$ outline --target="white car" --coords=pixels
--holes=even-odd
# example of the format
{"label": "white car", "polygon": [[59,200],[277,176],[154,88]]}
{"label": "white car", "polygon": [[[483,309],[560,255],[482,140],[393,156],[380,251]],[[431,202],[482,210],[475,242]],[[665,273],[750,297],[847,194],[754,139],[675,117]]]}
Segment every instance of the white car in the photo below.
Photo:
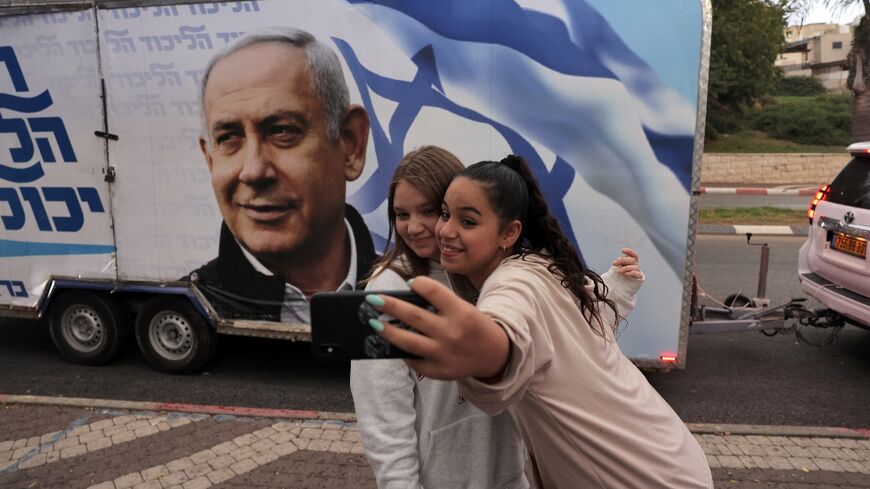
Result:
{"label": "white car", "polygon": [[847,150],[853,157],[838,174],[830,184],[821,186],[810,205],[807,214],[810,220],[809,237],[800,249],[798,265],[801,288],[805,293],[840,315],[849,323],[870,329],[870,261],[867,254],[867,246],[870,239],[870,142],[851,144]]}

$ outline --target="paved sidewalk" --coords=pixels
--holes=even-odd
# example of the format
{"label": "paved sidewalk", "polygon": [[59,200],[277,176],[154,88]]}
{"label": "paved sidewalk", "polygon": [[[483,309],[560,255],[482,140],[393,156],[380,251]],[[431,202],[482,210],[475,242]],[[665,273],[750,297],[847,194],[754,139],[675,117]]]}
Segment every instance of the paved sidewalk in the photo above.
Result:
{"label": "paved sidewalk", "polygon": [[[255,414],[261,411],[203,406],[186,406],[184,411],[158,411],[99,407],[119,404],[109,401],[7,396],[0,406],[0,488],[116,489],[295,488],[361,488],[376,487],[363,453],[358,431],[349,414],[267,410],[267,416],[223,414],[228,411]],[[717,488],[870,488],[870,431],[827,428],[739,426],[733,425],[688,425],[704,449],[713,470]],[[320,419],[338,416],[344,419]]]}

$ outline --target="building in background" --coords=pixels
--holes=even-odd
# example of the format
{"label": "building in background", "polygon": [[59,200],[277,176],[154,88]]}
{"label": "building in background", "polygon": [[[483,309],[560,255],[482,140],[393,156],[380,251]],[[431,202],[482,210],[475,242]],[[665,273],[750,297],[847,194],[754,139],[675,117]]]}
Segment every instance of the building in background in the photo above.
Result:
{"label": "building in background", "polygon": [[786,45],[775,64],[782,69],[787,77],[798,76],[811,76],[817,78],[827,90],[847,90],[848,67],[846,59],[851,47],[854,28],[854,24],[838,24],[814,23],[800,26],[790,26],[785,29]]}

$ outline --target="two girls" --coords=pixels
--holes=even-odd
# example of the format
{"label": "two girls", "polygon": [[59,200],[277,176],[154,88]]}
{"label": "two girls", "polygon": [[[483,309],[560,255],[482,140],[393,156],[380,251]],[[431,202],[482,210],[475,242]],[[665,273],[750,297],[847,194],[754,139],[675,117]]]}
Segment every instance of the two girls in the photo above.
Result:
{"label": "two girls", "polygon": [[703,451],[679,418],[619,349],[613,332],[620,316],[632,302],[640,282],[627,275],[616,276],[609,288],[595,272],[584,268],[555,219],[550,214],[537,183],[523,159],[511,155],[500,162],[481,162],[461,171],[448,187],[435,231],[439,239],[441,264],[448,273],[465,275],[480,292],[476,308],[436,281],[424,277],[413,279],[412,289],[425,298],[439,311],[435,314],[388,296],[368,295],[368,302],[414,327],[422,335],[373,320],[369,324],[394,345],[423,358],[406,362],[413,371],[430,378],[459,379],[460,394],[489,414],[509,412],[518,424],[533,462],[539,488],[713,488],[712,479]]}
{"label": "two girls", "polygon": [[[522,488],[529,486],[523,474],[524,452],[522,443],[508,412],[490,417],[460,396],[456,383],[436,380],[422,375],[397,360],[366,360],[351,363],[351,386],[366,454],[375,472],[379,487],[439,487]],[[412,277],[427,276],[468,298],[477,294],[464,277],[448,277],[440,263],[446,255],[437,246],[436,226],[441,214],[443,196],[452,179],[464,168],[455,156],[440,148],[427,146],[407,154],[398,167],[389,188],[388,205],[390,236],[396,235],[395,245],[376,266],[367,290],[394,290],[407,288],[405,280]],[[626,248],[625,255],[614,262],[616,268],[604,276],[618,289],[627,277],[642,278],[634,252]],[[628,300],[621,311],[626,315],[633,304]],[[623,295],[628,298],[633,294],[626,290]]]}

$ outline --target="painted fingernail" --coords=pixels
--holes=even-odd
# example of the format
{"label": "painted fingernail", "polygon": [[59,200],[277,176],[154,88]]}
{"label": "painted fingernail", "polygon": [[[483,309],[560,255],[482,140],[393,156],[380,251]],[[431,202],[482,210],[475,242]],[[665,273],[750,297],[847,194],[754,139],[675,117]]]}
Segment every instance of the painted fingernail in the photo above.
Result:
{"label": "painted fingernail", "polygon": [[411,287],[415,279],[413,278],[407,280],[407,284]]}
{"label": "painted fingernail", "polygon": [[374,306],[379,307],[384,306],[385,302],[379,295],[373,294],[369,294],[365,296],[365,300],[370,304]]}
{"label": "painted fingernail", "polygon": [[377,332],[381,332],[384,330],[384,326],[379,320],[375,319],[369,319],[368,324]]}

